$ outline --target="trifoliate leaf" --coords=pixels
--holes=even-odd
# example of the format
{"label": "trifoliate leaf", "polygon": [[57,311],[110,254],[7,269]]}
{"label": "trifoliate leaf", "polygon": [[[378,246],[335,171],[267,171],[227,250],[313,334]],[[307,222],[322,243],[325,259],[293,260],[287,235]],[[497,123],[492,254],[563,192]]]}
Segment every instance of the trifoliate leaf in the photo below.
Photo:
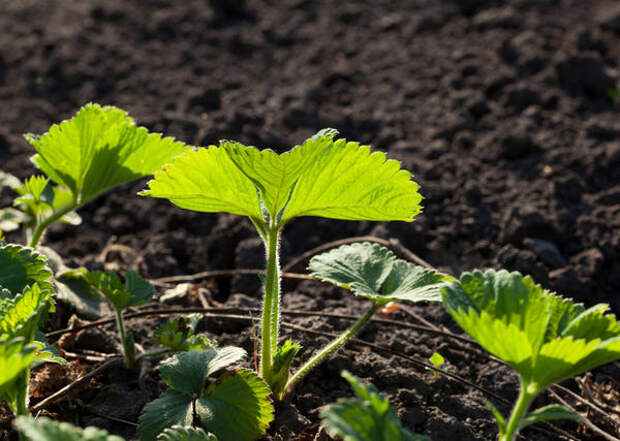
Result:
{"label": "trifoliate leaf", "polygon": [[4,397],[7,390],[13,388],[14,380],[21,374],[29,368],[31,363],[34,358],[37,347],[36,345],[27,344],[24,338],[18,337],[19,338],[0,339],[0,365],[3,369],[0,369],[0,400]]}
{"label": "trifoliate leaf", "polygon": [[139,276],[135,270],[127,270],[125,278],[125,284],[123,284],[117,275],[109,272],[89,271],[83,274],[86,281],[104,295],[113,305],[115,309],[119,311],[127,307],[140,305],[147,302],[151,299],[154,292],[153,286],[148,282]]}
{"label": "trifoliate leaf", "polygon": [[21,292],[25,286],[37,283],[42,287],[51,289],[51,284],[49,281],[52,275],[49,269],[45,258],[31,248],[13,244],[8,244],[0,243],[0,287],[8,289],[15,294]]}
{"label": "trifoliate leaf", "polygon": [[371,148],[343,140],[333,141],[334,132],[328,131],[316,135],[299,146],[279,155],[270,150],[260,150],[229,141],[222,141],[219,147],[212,146],[182,155],[163,171],[155,174],[155,179],[149,182],[149,189],[140,194],[167,199],[180,207],[205,212],[226,212],[248,216],[256,223],[266,223],[271,219],[283,224],[298,216],[317,216],[353,220],[400,220],[411,221],[420,210],[421,196],[417,193],[418,185],[410,180],[411,175],[400,168],[400,162],[386,159],[382,152],[369,153]]}
{"label": "trifoliate leaf", "polygon": [[396,258],[390,250],[377,244],[365,242],[344,245],[328,252],[316,256],[311,259],[308,269],[312,276],[353,291],[355,294],[385,303],[396,300],[404,300],[414,302],[427,300],[432,301],[441,300],[441,288],[446,281],[452,280],[452,278],[437,272]]}
{"label": "trifoliate leaf", "polygon": [[581,415],[564,406],[556,404],[548,405],[530,412],[526,417],[522,419],[519,426],[522,427],[539,422],[560,419],[568,419],[578,421],[582,419]]}
{"label": "trifoliate leaf", "polygon": [[530,384],[538,390],[595,367],[620,358],[620,327],[614,315],[604,315],[608,305],[598,305],[586,311],[583,307],[543,289],[529,278],[515,272],[489,270],[483,273],[477,270],[471,273],[464,273],[459,280],[446,285],[443,289],[444,306],[462,328],[476,339],[483,347],[509,364]]}
{"label": "trifoliate leaf", "polygon": [[198,396],[202,391],[208,377],[223,368],[238,362],[247,355],[243,349],[230,346],[218,348],[211,348],[200,351],[193,350],[177,354],[163,361],[160,365],[159,369],[161,378],[172,388],[190,396]]}
{"label": "trifoliate leaf", "polygon": [[218,441],[216,436],[210,433],[207,434],[202,428],[187,427],[176,425],[165,430],[157,437],[157,441]]}
{"label": "trifoliate leaf", "polygon": [[274,409],[270,399],[271,391],[263,379],[249,370],[240,369],[234,374],[225,374],[216,382],[209,385],[204,394],[196,403],[196,412],[204,428],[216,435],[217,439],[224,441],[253,441],[263,435],[274,418]]}
{"label": "trifoliate leaf", "polygon": [[414,434],[403,428],[397,416],[395,408],[390,405],[388,400],[379,393],[373,385],[366,386],[356,377],[344,370],[342,375],[351,385],[355,392],[357,397],[353,399],[342,400],[323,409],[321,413],[323,418],[322,423],[333,436],[339,436],[345,441],[431,441],[428,437]]}
{"label": "trifoliate leaf", "polygon": [[164,393],[158,398],[148,403],[144,408],[138,422],[138,431],[140,441],[152,441],[167,428],[177,425],[190,426],[193,422],[193,407],[194,399],[186,394],[172,390]]}
{"label": "trifoliate leaf", "polygon": [[124,110],[109,106],[103,107],[96,104],[86,104],[72,119],[52,126],[48,132],[40,136],[26,135],[26,139],[33,145],[38,154],[33,157],[33,162],[53,181],[70,189],[79,204],[83,204],[111,188],[148,175],[159,169],[174,157],[188,150],[187,146],[170,138],[163,138],[158,134],[149,134],[145,128],[135,126]]}
{"label": "trifoliate leaf", "polygon": [[83,429],[66,422],[58,422],[45,417],[41,417],[36,419],[21,416],[16,419],[16,426],[30,441],[124,441],[121,437],[114,435],[110,435],[104,430],[94,427],[88,427]]}

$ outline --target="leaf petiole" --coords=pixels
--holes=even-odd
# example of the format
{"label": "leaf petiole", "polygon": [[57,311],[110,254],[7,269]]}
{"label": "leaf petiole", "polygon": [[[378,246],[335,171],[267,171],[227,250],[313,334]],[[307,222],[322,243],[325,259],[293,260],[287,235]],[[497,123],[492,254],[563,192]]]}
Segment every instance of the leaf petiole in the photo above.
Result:
{"label": "leaf petiole", "polygon": [[29,247],[35,248],[39,242],[46,228],[51,224],[61,219],[63,216],[77,208],[78,202],[76,198],[74,198],[67,204],[55,211],[47,217],[41,221],[38,221],[31,238],[29,242]]}

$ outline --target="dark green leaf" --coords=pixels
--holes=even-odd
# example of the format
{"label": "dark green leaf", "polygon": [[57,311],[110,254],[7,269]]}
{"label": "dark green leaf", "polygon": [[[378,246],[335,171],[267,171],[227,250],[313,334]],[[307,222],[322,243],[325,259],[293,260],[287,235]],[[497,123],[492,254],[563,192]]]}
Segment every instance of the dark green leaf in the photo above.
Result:
{"label": "dark green leaf", "polygon": [[154,441],[160,433],[166,429],[175,425],[191,426],[193,422],[193,398],[186,395],[180,392],[173,391],[169,391],[164,393],[158,398],[152,401],[145,406],[143,412],[138,421],[138,432],[140,441]]}
{"label": "dark green leaf", "polygon": [[176,425],[161,433],[157,438],[157,441],[218,441],[215,435],[206,433],[200,428],[187,427]]}
{"label": "dark green leaf", "polygon": [[582,419],[581,415],[564,406],[556,404],[548,405],[530,412],[525,418],[521,420],[519,426],[524,427],[528,425],[544,421],[560,419],[568,419],[578,421]]}

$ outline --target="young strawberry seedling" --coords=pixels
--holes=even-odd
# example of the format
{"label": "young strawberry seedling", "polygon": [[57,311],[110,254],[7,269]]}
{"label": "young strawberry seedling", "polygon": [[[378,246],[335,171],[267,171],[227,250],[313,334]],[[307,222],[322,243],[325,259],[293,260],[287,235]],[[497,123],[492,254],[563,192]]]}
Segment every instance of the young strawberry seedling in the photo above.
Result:
{"label": "young strawberry seedling", "polygon": [[40,136],[31,134],[25,136],[38,153],[31,160],[48,178],[60,187],[45,191],[42,181],[37,178],[27,193],[20,196],[24,204],[28,195],[38,203],[46,204],[43,208],[37,209],[33,228],[29,235],[29,245],[34,248],[39,242],[45,230],[51,223],[61,220],[78,208],[110,189],[151,174],[176,156],[188,150],[187,146],[170,138],[162,138],[160,134],[150,133],[143,127],[137,127],[124,110],[110,106],[102,107],[96,104],[86,104],[73,119],[52,126],[48,132]]}
{"label": "young strawberry seedling", "polygon": [[[288,152],[278,154],[270,150],[260,150],[231,141],[222,141],[219,145],[188,152],[157,173],[142,195],[167,199],[181,208],[205,212],[225,212],[246,216],[251,220],[265,244],[267,265],[264,286],[264,297],[262,319],[260,373],[271,386],[275,396],[281,397],[292,357],[297,350],[292,345],[278,346],[280,311],[279,237],[285,225],[296,217],[313,216],[350,220],[388,221],[392,220],[411,221],[420,211],[421,196],[417,191],[418,185],[410,179],[410,173],[401,169],[398,161],[386,160],[385,154],[380,152],[370,153],[370,148],[343,139],[335,141],[336,130],[325,129]],[[273,368],[277,361],[278,372]]]}
{"label": "young strawberry seedling", "polygon": [[496,408],[489,404],[499,426],[499,441],[514,441],[521,427],[541,421],[563,418],[579,418],[576,414],[563,406],[551,405],[528,412],[529,406],[537,395],[552,385],[596,367],[620,358],[620,324],[613,315],[604,313],[609,309],[607,305],[600,304],[586,310],[583,306],[544,290],[529,277],[524,277],[517,272],[487,270],[483,273],[477,270],[471,273],[464,273],[459,280],[448,284],[443,290],[444,306],[458,324],[487,350],[504,361],[519,374],[521,386],[518,399],[507,422]]}
{"label": "young strawberry seedling", "polygon": [[128,307],[141,305],[151,300],[154,292],[153,286],[148,282],[138,275],[136,271],[128,270],[125,275],[125,283],[123,284],[119,277],[115,274],[109,272],[89,271],[83,269],[73,271],[74,276],[81,277],[83,282],[88,285],[88,288],[100,293],[108,300],[115,310],[117,326],[125,359],[125,363],[128,368],[133,368],[135,360],[135,345],[133,335],[126,332],[122,314],[122,310]]}

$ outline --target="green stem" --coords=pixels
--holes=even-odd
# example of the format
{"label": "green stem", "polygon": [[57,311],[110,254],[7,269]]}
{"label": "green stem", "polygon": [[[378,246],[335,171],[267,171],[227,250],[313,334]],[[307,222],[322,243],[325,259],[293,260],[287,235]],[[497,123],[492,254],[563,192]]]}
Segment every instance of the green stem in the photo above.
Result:
{"label": "green stem", "polygon": [[73,199],[72,201],[55,211],[46,218],[41,221],[37,223],[32,236],[28,245],[33,248],[37,246],[45,230],[48,226],[54,222],[59,220],[66,214],[75,209],[78,205],[77,199]]}
{"label": "green stem", "polygon": [[7,401],[11,409],[16,416],[29,416],[29,390],[30,368],[26,368],[22,373],[20,373],[15,382],[15,394],[10,397]]}
{"label": "green stem", "polygon": [[280,278],[278,241],[280,229],[277,227],[269,228],[266,240],[267,264],[267,268],[265,280],[265,288],[262,317],[261,356],[260,374],[266,378],[270,377],[274,357],[277,347],[279,319],[279,300]]}
{"label": "green stem", "polygon": [[370,319],[384,304],[380,302],[374,302],[372,307],[356,322],[347,330],[336,339],[321,349],[296,372],[288,381],[286,385],[283,389],[283,393],[285,394],[291,391],[296,383],[302,378],[311,370],[325,359],[329,355],[341,347],[364,327]]}
{"label": "green stem", "polygon": [[536,396],[538,391],[531,385],[521,382],[520,393],[517,402],[516,402],[506,426],[505,432],[500,435],[499,441],[513,441],[516,437],[520,428],[520,424],[528,409],[531,403]]}
{"label": "green stem", "polygon": [[133,360],[134,348],[129,346],[134,343],[128,341],[121,310],[115,308],[116,314],[116,318],[117,326],[119,331],[125,362],[127,368],[132,368],[133,364]]}

